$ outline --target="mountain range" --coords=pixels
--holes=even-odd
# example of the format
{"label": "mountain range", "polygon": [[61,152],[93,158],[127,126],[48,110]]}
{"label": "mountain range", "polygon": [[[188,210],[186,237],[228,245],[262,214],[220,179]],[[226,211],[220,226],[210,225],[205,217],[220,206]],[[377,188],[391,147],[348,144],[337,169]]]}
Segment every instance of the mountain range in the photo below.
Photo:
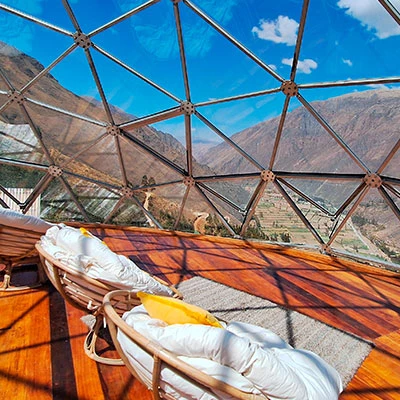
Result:
{"label": "mountain range", "polygon": [[[42,107],[31,102],[25,102],[25,106],[35,125],[40,127],[43,134],[42,138],[51,153],[55,152],[60,157],[74,156],[79,150],[104,133],[105,128],[90,122],[85,122],[85,118],[103,123],[109,123],[102,103],[91,97],[80,97],[65,88],[50,74],[45,74],[24,94],[35,102],[52,106],[52,108]],[[43,65],[33,58],[0,41],[0,64],[2,71],[14,88],[18,89],[24,87],[30,80],[44,69]],[[135,163],[126,162],[126,171],[129,181],[134,185],[140,185],[143,176],[150,170],[157,183],[179,179],[179,175],[166,167],[154,162],[154,158],[126,141],[121,141],[123,153],[129,154],[129,158],[134,159]],[[159,153],[183,167],[186,163],[186,154],[184,146],[171,135],[148,126],[144,126],[130,133]],[[110,182],[121,181],[121,175],[118,166],[118,159],[113,138],[106,138],[99,144],[76,159],[92,167],[101,166],[101,170],[112,178]],[[3,122],[15,125],[26,124],[26,119],[17,106],[11,105],[0,114]],[[116,123],[132,121],[137,118],[110,104],[111,112]],[[47,163],[42,151],[36,146],[35,151],[30,154],[28,162]],[[210,171],[206,166],[196,165],[196,169],[208,175]],[[57,108],[65,110],[73,115],[78,115],[84,118],[77,118],[56,111]],[[0,79],[0,87],[5,93],[9,90]],[[23,147],[22,141],[19,146]]]}
{"label": "mountain range", "polygon": [[[89,168],[93,172],[100,168],[99,178],[112,184],[122,184],[114,138],[108,136],[88,151],[79,156],[79,151],[105,132],[103,126],[89,121],[108,121],[101,103],[93,98],[78,96],[65,88],[50,74],[45,74],[24,94],[35,102],[25,102],[28,114],[40,129],[39,133],[56,162],[75,156],[75,161],[68,166],[71,172],[80,173],[82,169]],[[356,157],[373,172],[377,170],[399,138],[400,114],[400,101],[399,90],[380,89],[356,92],[322,101],[314,102],[310,105],[347,146]],[[273,170],[295,172],[362,173],[362,169],[315,119],[305,107],[298,107],[287,114]],[[229,145],[223,143],[198,153],[198,159],[194,160],[196,175],[228,174],[256,172],[255,167]],[[121,141],[122,150],[127,176],[133,186],[139,186],[144,175],[150,176],[158,183],[182,179],[180,175],[154,160],[152,156],[131,144]],[[268,170],[279,122],[278,117],[260,123],[233,135],[231,139]],[[0,41],[0,65],[2,71],[14,88],[21,88],[45,68],[33,58]],[[147,145],[183,168],[186,164],[186,151],[184,146],[171,135],[148,126],[130,132]],[[346,184],[333,186],[326,182],[299,181],[298,186],[312,196],[327,198],[336,208],[354,187]],[[1,155],[16,152],[25,153],[23,160],[40,163],[46,163],[44,155],[35,142],[24,142],[25,133],[21,130],[17,140],[8,142],[3,138]],[[385,241],[387,237],[400,244],[400,234],[397,221],[389,216],[391,212],[386,208],[381,214],[389,225],[377,233]],[[26,124],[26,118],[15,104],[1,112],[1,120],[9,126]],[[244,186],[221,183],[224,192],[230,198],[245,199],[248,195]],[[111,112],[117,123],[133,121],[136,117],[110,105]],[[399,156],[386,166],[382,174],[400,178]],[[168,193],[171,198],[181,198],[185,189],[182,184],[180,190]],[[5,100],[5,94],[9,89],[4,81],[0,79],[1,98]],[[65,109],[71,116],[58,112],[56,108]],[[365,207],[360,209],[364,219],[367,212]],[[76,114],[83,118],[74,118]]]}
{"label": "mountain range", "polygon": [[[373,173],[379,167],[400,136],[398,130],[392,128],[400,125],[400,101],[399,90],[387,90],[383,89],[351,93],[323,101],[313,102],[312,106],[337,134],[346,142],[349,147],[367,166]],[[287,114],[277,155],[273,169],[278,170],[298,172],[316,172],[361,173],[361,169],[321,126],[305,107],[299,107]],[[279,122],[279,116],[252,126],[234,135],[230,138],[255,159],[263,165],[268,166]],[[199,161],[223,173],[235,173],[251,168],[247,161],[228,144],[223,143],[210,149],[202,154]],[[392,164],[388,168],[389,172],[399,174],[398,166]]]}

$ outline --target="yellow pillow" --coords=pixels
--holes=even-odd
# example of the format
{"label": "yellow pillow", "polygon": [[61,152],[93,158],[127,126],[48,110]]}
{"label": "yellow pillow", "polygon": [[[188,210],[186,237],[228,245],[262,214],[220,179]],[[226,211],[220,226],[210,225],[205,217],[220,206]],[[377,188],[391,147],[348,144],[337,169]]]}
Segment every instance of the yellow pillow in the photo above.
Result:
{"label": "yellow pillow", "polygon": [[208,325],[221,328],[224,328],[211,313],[197,306],[186,303],[181,300],[169,297],[150,294],[143,292],[138,292],[137,295],[141,301],[151,318],[159,319],[169,324],[183,324],[187,323]]}
{"label": "yellow pillow", "polygon": [[104,241],[100,241],[100,239],[99,239],[90,232],[85,228],[83,227],[78,228],[83,235],[84,236],[88,238],[93,238],[98,240],[107,247],[108,247],[106,243]]}

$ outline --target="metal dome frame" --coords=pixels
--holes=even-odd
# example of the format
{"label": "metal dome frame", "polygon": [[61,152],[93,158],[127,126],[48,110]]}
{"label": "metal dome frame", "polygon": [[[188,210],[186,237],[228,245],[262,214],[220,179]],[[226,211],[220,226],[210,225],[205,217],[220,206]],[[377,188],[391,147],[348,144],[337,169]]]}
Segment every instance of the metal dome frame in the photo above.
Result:
{"label": "metal dome frame", "polygon": [[[273,185],[311,233],[322,253],[333,254],[332,243],[370,190],[376,190],[393,212],[394,217],[400,220],[400,210],[390,195],[400,198],[400,179],[386,175],[382,172],[400,149],[400,137],[377,170],[371,170],[368,166],[318,112],[303,94],[310,89],[356,86],[375,84],[400,83],[400,76],[301,84],[295,81],[310,1],[304,0],[290,75],[286,80],[260,58],[254,54],[190,0],[170,0],[175,20],[175,27],[178,40],[185,98],[178,97],[96,44],[96,35],[111,28],[159,2],[161,0],[150,0],[88,33],[83,32],[79,22],[68,0],[61,0],[76,31],[69,31],[4,4],[0,4],[1,10],[70,38],[72,44],[23,87],[14,87],[4,72],[0,68],[0,78],[9,90],[0,92],[9,99],[0,106],[0,114],[11,105],[17,105],[40,145],[48,164],[40,164],[0,157],[0,164],[34,169],[46,173],[26,201],[20,202],[0,183],[0,189],[26,213],[40,194],[44,192],[53,180],[59,180],[81,213],[85,221],[90,221],[88,214],[65,177],[72,176],[103,187],[120,197],[103,222],[109,222],[126,199],[131,199],[157,228],[164,228],[137,197],[137,193],[147,189],[183,183],[186,187],[175,228],[181,218],[190,192],[195,190],[217,216],[231,235],[244,237],[262,196],[269,185]],[[271,89],[194,103],[191,98],[190,82],[186,59],[185,42],[182,30],[181,7],[187,7],[217,32],[230,42],[244,55],[276,80],[276,86]],[[276,158],[290,102],[295,97],[329,136],[340,146],[362,173],[341,173],[291,172],[275,170]],[[202,114],[201,109],[205,106],[280,93],[285,96],[284,103],[269,162],[264,165],[260,163]],[[100,96],[108,120],[98,120],[35,100],[27,92],[77,48],[82,48]],[[98,52],[121,68],[138,78],[175,102],[177,106],[120,124],[115,121],[91,52]],[[95,125],[103,130],[102,134],[72,157],[60,164],[55,161],[42,138],[40,128],[29,113],[25,103],[31,103],[63,115]],[[251,164],[259,172],[222,175],[196,176],[193,167],[192,134],[192,120],[195,116]],[[169,159],[132,134],[133,130],[178,116],[184,116],[186,141],[186,169]],[[121,187],[66,170],[66,166],[106,137],[112,137],[119,160],[119,169],[124,182]],[[133,186],[127,177],[121,146],[122,141],[148,154],[168,169],[179,175],[182,179],[159,184]],[[314,200],[306,193],[290,183],[288,179],[301,179],[336,182],[351,181],[357,183],[356,187],[336,211],[331,212]],[[243,208],[209,186],[208,182],[246,180],[258,178],[258,183],[246,206]],[[335,222],[327,241],[323,239],[311,222],[293,200],[288,190],[295,193]],[[236,232],[212,200],[211,195],[243,215],[240,232]],[[387,0],[377,0],[396,22],[400,26],[400,12]],[[1,199],[2,207],[7,205]]]}

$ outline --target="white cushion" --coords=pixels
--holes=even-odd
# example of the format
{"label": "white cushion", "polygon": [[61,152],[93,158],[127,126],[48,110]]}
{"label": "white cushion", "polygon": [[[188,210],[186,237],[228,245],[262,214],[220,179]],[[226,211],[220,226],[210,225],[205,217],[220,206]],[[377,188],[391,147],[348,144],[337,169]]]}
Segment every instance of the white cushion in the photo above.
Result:
{"label": "white cushion", "polygon": [[[161,372],[161,380],[160,385],[162,389],[175,398],[180,399],[190,399],[213,400],[220,399],[229,400],[234,398],[226,394],[218,391],[215,392],[207,391],[179,376],[168,368],[162,365]],[[224,366],[212,360],[201,357],[195,357],[177,356],[183,361],[215,378],[223,381],[243,391],[250,393],[261,394],[249,380],[231,368]],[[137,372],[141,377],[151,381],[152,377],[153,362],[153,358],[130,340],[123,333],[118,332],[118,339],[124,352]],[[156,327],[162,329],[168,325],[162,321],[150,318],[143,306],[139,306],[123,316],[125,321],[136,329],[139,324],[143,323],[145,332]],[[187,325],[179,325],[184,329]],[[195,325],[199,327],[202,325]]]}
{"label": "white cushion", "polygon": [[40,218],[23,214],[19,212],[4,208],[0,208],[0,224],[2,225],[28,230],[40,233],[44,233],[51,227],[55,225],[50,223],[49,223]]}
{"label": "white cushion", "polygon": [[146,272],[142,270],[132,261],[126,257],[113,252],[99,239],[92,235],[85,235],[78,229],[62,225],[59,225],[49,229],[41,241],[43,248],[55,258],[81,271],[86,273],[89,277],[114,284],[118,288],[136,291],[144,291],[155,294],[166,295],[172,295],[173,293],[169,287],[160,283],[152,277]]}
{"label": "white cushion", "polygon": [[[186,362],[213,375],[212,369],[208,371],[198,360],[202,358],[216,363],[232,370],[232,372],[220,374],[221,379],[246,392],[264,394],[272,399],[313,400],[336,400],[342,390],[341,380],[338,372],[316,355],[307,351],[294,349],[269,330],[249,324],[233,322],[223,329],[202,325],[169,325],[149,317],[140,305],[124,315],[123,319],[137,331],[173,353],[184,358]],[[133,364],[140,364],[149,374],[152,364],[152,359],[137,361],[142,351],[120,332],[118,336],[124,351]],[[164,384],[171,390],[176,387],[177,392],[185,392],[189,399],[197,389],[187,382],[178,382],[172,374]],[[167,372],[163,371],[163,378],[167,378]],[[223,399],[230,397],[218,396]]]}

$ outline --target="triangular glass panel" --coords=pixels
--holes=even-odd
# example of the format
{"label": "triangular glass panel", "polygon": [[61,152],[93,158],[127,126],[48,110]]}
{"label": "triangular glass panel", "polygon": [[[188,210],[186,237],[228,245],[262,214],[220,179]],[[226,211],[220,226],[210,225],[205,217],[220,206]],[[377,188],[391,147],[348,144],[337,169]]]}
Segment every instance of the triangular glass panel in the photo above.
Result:
{"label": "triangular glass panel", "polygon": [[[340,138],[336,140],[333,137],[313,116],[308,110],[303,107],[299,106],[291,112],[287,114],[278,148],[276,160],[274,167],[275,170],[297,172],[326,173],[359,173],[363,172],[361,168],[350,154],[350,150],[345,149],[339,144]],[[292,99],[291,104],[300,105],[296,99]]]}
{"label": "triangular glass panel", "polygon": [[41,2],[26,2],[11,0],[5,0],[1,2],[7,5],[18,11],[28,14],[41,20],[45,22],[70,31],[74,31],[74,28],[65,8],[63,6],[63,2],[50,2],[45,4],[45,5]]}
{"label": "triangular glass panel", "polygon": [[76,198],[84,209],[90,222],[104,222],[111,211],[119,199],[119,193],[108,190],[103,186],[99,186],[89,181],[72,177],[65,177]]}
{"label": "triangular glass panel", "polygon": [[41,202],[42,212],[42,217],[47,220],[53,222],[76,221],[85,221],[84,217],[76,204],[60,180],[60,178],[54,178],[42,194]]}
{"label": "triangular glass panel", "polygon": [[43,77],[28,90],[27,95],[33,102],[43,103],[43,116],[46,116],[47,108],[51,108],[58,109],[60,115],[68,113],[74,115],[78,118],[92,120],[96,123],[111,123],[101,102],[101,98],[88,62],[88,60],[83,49],[78,47],[51,70],[51,76],[47,75]]}
{"label": "triangular glass panel", "polygon": [[97,71],[99,75],[105,95],[110,105],[110,107],[115,123],[119,125],[126,122],[133,121],[138,117],[142,117],[164,111],[175,107],[179,107],[179,102],[169,97],[149,84],[140,79],[131,72],[105,57],[97,52],[93,52],[93,59],[97,67]]}
{"label": "triangular glass panel", "polygon": [[[323,101],[312,103],[314,108],[340,137],[348,148],[372,171],[376,171],[388,155],[398,140],[398,133],[392,128],[400,122],[400,112],[398,104],[399,89],[374,89],[370,87],[360,86],[358,91]],[[329,153],[324,161],[334,163],[334,158],[341,159],[341,153],[337,146],[329,146]],[[340,172],[339,165],[336,172]],[[306,91],[311,94],[315,91]]]}
{"label": "triangular glass panel", "polygon": [[[292,180],[291,182],[280,182],[285,191],[310,225],[317,233],[324,243],[328,242],[332,234],[343,219],[346,213],[340,213],[339,207],[342,206],[348,209],[347,201],[352,204],[351,196],[359,185],[357,182],[342,182],[342,183],[303,181]],[[350,225],[346,225],[343,229],[341,233],[346,232],[347,235],[356,241],[357,238]],[[295,237],[296,229],[292,228],[287,230]],[[329,197],[326,192],[330,190],[336,190],[338,192],[331,192]],[[307,245],[312,242],[306,242]],[[331,194],[335,193],[335,197]]]}
{"label": "triangular glass panel", "polygon": [[8,158],[13,160],[29,162],[48,165],[49,161],[45,155],[39,141],[33,132],[29,124],[26,123],[24,117],[21,112],[20,106],[11,104],[1,113],[0,130],[0,157]]}
{"label": "triangular glass panel", "polygon": [[[144,208],[148,210],[163,228],[170,229],[174,229],[182,206],[182,202],[187,188],[181,183],[179,183],[155,189],[150,187],[144,189],[142,193],[139,197]],[[143,184],[144,186],[153,184],[152,177],[145,176],[143,179]],[[186,226],[187,220],[185,214],[182,214],[181,221],[179,222],[181,227]],[[148,219],[148,225],[154,226],[154,223]]]}
{"label": "triangular glass panel", "polygon": [[[239,47],[244,48],[240,43],[237,47],[231,42],[235,40],[230,33],[231,40],[221,34],[202,18],[183,4],[180,10],[188,70],[191,83],[192,100],[196,102],[203,102],[213,99],[220,99],[265,90],[279,89],[280,81],[268,72],[268,66],[259,66],[273,61],[268,60],[267,63],[261,60],[255,61],[249,57],[249,51],[246,55]],[[211,8],[203,3],[199,7],[206,7],[205,14],[217,15],[221,24],[228,26],[234,15],[238,20],[240,13],[240,8],[231,4],[224,4],[223,8],[214,4]],[[249,26],[247,41],[255,41]]]}
{"label": "triangular glass panel", "polygon": [[229,138],[225,140],[220,137],[216,132],[196,117],[192,119],[192,148],[195,159],[199,161],[199,165],[193,164],[193,174],[197,176],[222,175],[239,173],[239,169],[241,173],[257,173],[257,168],[229,142]]}
{"label": "triangular glass panel", "polygon": [[[154,113],[159,110],[167,109],[173,106],[179,105],[179,99],[184,99],[184,88],[181,70],[182,70],[174,23],[166,24],[166,16],[172,15],[172,3],[161,2],[151,6],[99,33],[91,38],[104,56],[104,60],[99,60],[99,69],[108,71],[103,81],[111,103],[138,117]],[[131,2],[129,10],[127,6],[123,7],[127,12],[134,8],[142,2]],[[113,69],[118,74],[109,74]],[[111,58],[114,62],[114,66],[110,63]],[[130,89],[126,90],[128,84]]]}
{"label": "triangular glass panel", "polygon": [[143,211],[133,199],[128,198],[124,198],[119,205],[119,206],[112,215],[108,222],[119,225],[144,226],[149,226],[148,219]]}
{"label": "triangular glass panel", "polygon": [[[232,236],[220,219],[217,212],[210,205],[204,196],[200,193],[198,189],[191,187],[185,206],[184,215],[185,219],[184,221],[188,229],[184,229],[195,233],[222,236]],[[207,197],[214,205],[218,210],[218,207],[214,201],[213,196],[202,189]]]}
{"label": "triangular glass panel", "polygon": [[260,178],[250,179],[246,178],[242,178],[239,180],[222,180],[224,179],[216,180],[207,180],[202,182],[201,185],[207,187],[211,191],[215,192],[215,196],[219,195],[223,198],[229,203],[236,208],[243,211],[245,210],[248,204],[250,199],[258,185],[260,181]]}
{"label": "triangular glass panel", "polygon": [[218,129],[228,137],[240,150],[225,142],[213,147],[202,155],[201,162],[205,163],[218,173],[226,174],[243,173],[259,173],[262,169],[267,169],[273,149],[273,145],[279,122],[279,117],[268,119],[278,114],[277,110],[282,108],[284,97],[280,95],[270,95],[258,98],[254,98],[205,107],[201,107],[201,113]]}
{"label": "triangular glass panel", "polygon": [[[28,189],[33,189],[39,182],[46,172],[37,169],[15,166],[16,165],[0,164],[0,183],[3,187],[7,188]],[[14,196],[21,201],[25,200],[17,196]]]}
{"label": "triangular glass panel", "polygon": [[[95,124],[47,109],[32,103],[27,103],[26,108],[37,129],[40,133],[43,142],[53,159],[59,166],[63,166],[68,162],[70,158],[78,155],[103,135],[105,134],[105,128]],[[86,159],[85,161],[89,166],[98,167],[95,163],[101,163],[98,154],[96,160]],[[79,174],[83,172],[78,169],[73,171]],[[42,123],[45,119],[46,123]]]}
{"label": "triangular glass panel", "polygon": [[[222,3],[205,2],[197,0],[194,3],[237,40],[254,54],[261,56],[263,61],[269,64],[271,68],[280,72],[283,66],[281,63],[282,58],[293,56],[294,47],[296,42],[298,28],[302,11],[300,2],[285,4],[285,2],[261,2],[255,7],[233,1]],[[206,39],[213,39],[213,35],[210,34]]]}
{"label": "triangular glass panel", "polygon": [[[350,247],[349,251],[356,255],[380,261],[400,263],[400,241],[398,225],[400,220],[396,217],[388,204],[378,192],[377,188],[371,188],[355,211],[351,216],[352,230],[355,232],[358,239],[354,244],[350,243]],[[339,236],[333,244],[344,239]]]}
{"label": "triangular glass panel", "polygon": [[191,188],[187,201],[185,211],[185,218],[188,223],[189,221],[189,231],[200,234],[210,234],[210,230],[214,226],[209,222],[212,220],[212,216],[216,214],[214,211],[206,201],[202,195],[195,188]]}
{"label": "triangular glass panel", "polygon": [[297,75],[297,84],[327,81],[353,81],[398,75],[398,71],[392,60],[400,58],[400,28],[395,21],[378,1],[358,2],[340,0],[333,6],[325,2],[317,2],[310,4],[303,38],[300,61],[302,69],[314,67],[312,73],[308,72]]}
{"label": "triangular glass panel", "polygon": [[259,227],[265,236],[266,240],[274,242],[281,242],[301,245],[316,246],[318,243],[315,237],[296,213],[288,202],[276,188],[273,184],[268,184],[263,195],[260,200],[253,218],[257,227]]}
{"label": "triangular glass panel", "polygon": [[[153,82],[158,85],[171,94],[181,99],[185,98],[184,80],[182,74],[182,69],[173,10],[173,2],[157,2],[140,12],[134,15],[125,22],[116,27],[113,31],[113,40],[110,36],[108,42],[113,49],[115,55],[135,69]],[[115,48],[114,40],[119,40],[126,43],[126,47]],[[140,1],[130,2],[130,7],[136,6],[143,3]]]}
{"label": "triangular glass panel", "polygon": [[[162,184],[179,181],[182,182],[183,178],[180,172],[171,167],[163,161],[163,159],[152,153],[143,149],[131,139],[126,138],[120,141],[126,173],[128,180],[133,187],[137,187],[142,185],[142,178],[145,174],[157,184]],[[159,145],[161,142],[158,137],[154,137]],[[146,141],[145,145],[149,145],[149,141]],[[140,131],[136,134],[140,135]]]}
{"label": "triangular glass panel", "polygon": [[362,182],[362,179],[342,180],[328,178],[324,180],[316,179],[303,179],[300,177],[284,179],[283,186],[294,193],[297,193],[301,203],[308,202],[307,197],[318,204],[325,209],[327,213],[334,214],[349,198]]}
{"label": "triangular glass panel", "polygon": [[[45,27],[41,25],[6,11],[0,9],[0,16],[2,23],[2,28],[0,32],[0,64],[3,72],[16,90],[20,90],[38,74],[52,63],[73,44],[73,38],[67,35]],[[28,6],[31,10],[35,7],[32,2],[27,2]],[[46,77],[54,82],[54,79],[48,74]],[[49,15],[46,11],[44,14]]]}
{"label": "triangular glass panel", "polygon": [[[97,181],[119,187],[123,186],[124,182],[123,175],[123,168],[119,159],[117,143],[118,137],[107,135],[99,140],[94,140],[78,142],[75,145],[69,144],[68,149],[76,149],[75,153],[71,151],[63,160],[59,159],[62,164],[63,170],[78,174],[82,176],[87,176]],[[83,153],[79,151],[86,149]]]}
{"label": "triangular glass panel", "polygon": [[143,126],[137,129],[127,131],[137,138],[163,157],[167,158],[183,170],[187,171],[187,160],[185,134],[185,126],[184,117],[180,116],[147,126]]}
{"label": "triangular glass panel", "polygon": [[214,147],[224,142],[216,133],[196,117],[193,117],[191,121],[192,127],[191,135],[192,141],[192,153],[195,161],[193,168],[193,176],[211,175],[219,172],[204,161],[204,156]]}
{"label": "triangular glass panel", "polygon": [[[352,220],[348,220],[343,226],[340,225],[344,219],[348,212],[346,212],[337,218],[335,222],[334,226],[329,226],[329,232],[330,236],[334,231],[335,237],[330,246],[334,250],[346,254],[352,254],[362,256],[362,254],[366,255],[371,249],[366,238],[363,237],[352,222]],[[335,232],[339,227],[341,227],[339,231]]]}
{"label": "triangular glass panel", "polygon": [[[112,48],[111,54],[135,69],[138,73],[143,74],[154,83],[161,86],[165,90],[180,98],[184,96],[184,89],[181,63],[179,55],[178,44],[173,11],[173,4],[168,2],[160,2],[150,6],[122,22],[94,37],[94,41],[107,51]],[[148,110],[136,103],[137,108],[133,110],[133,114],[140,116],[148,114]],[[134,1],[124,6],[124,13],[144,3],[140,1]],[[115,47],[115,42],[121,43]],[[150,101],[149,105],[157,103]]]}
{"label": "triangular glass panel", "polygon": [[[239,234],[241,226],[244,220],[244,211],[234,203],[230,202],[224,198],[218,196],[212,191],[207,190],[207,186],[202,186],[201,189],[204,194],[218,211],[220,215],[219,217],[218,214],[215,210],[211,210],[211,214],[207,219],[211,228],[209,229],[221,229],[222,232],[226,232],[221,236],[231,236],[234,234]],[[233,230],[233,232],[229,232],[222,222],[220,216],[224,218]],[[216,227],[214,226],[212,225],[216,223]]]}

